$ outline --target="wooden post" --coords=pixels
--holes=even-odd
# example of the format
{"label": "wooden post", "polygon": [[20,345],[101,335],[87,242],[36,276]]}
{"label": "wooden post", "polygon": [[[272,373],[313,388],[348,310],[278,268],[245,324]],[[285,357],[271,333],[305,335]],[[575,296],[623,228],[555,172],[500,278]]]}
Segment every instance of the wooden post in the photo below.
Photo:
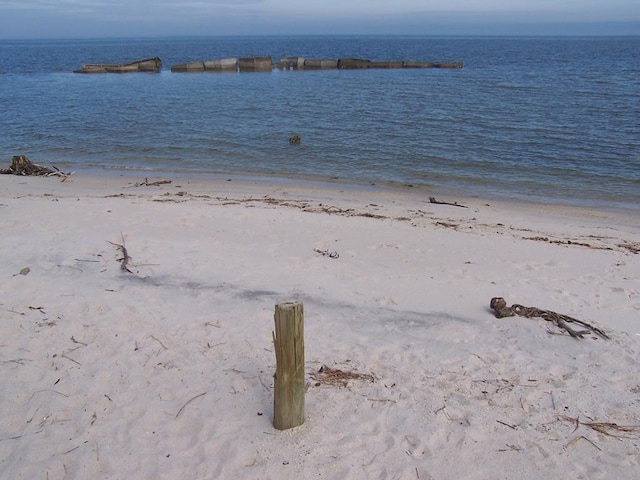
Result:
{"label": "wooden post", "polygon": [[304,351],[304,321],[303,304],[299,302],[284,302],[275,305],[275,330],[273,337],[276,359],[276,368],[274,392],[274,413],[273,424],[276,429],[283,430],[295,427],[304,423],[305,368]]}

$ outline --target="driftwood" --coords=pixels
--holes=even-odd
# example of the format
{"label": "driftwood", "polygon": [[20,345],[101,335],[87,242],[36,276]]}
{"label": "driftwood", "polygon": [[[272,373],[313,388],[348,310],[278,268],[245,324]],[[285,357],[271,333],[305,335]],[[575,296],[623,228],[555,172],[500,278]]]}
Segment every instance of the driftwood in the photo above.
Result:
{"label": "driftwood", "polygon": [[467,206],[459,204],[456,202],[453,203],[444,201],[440,201],[436,199],[436,198],[432,196],[433,197],[429,197],[429,202],[433,204],[449,205],[464,208],[468,208]]}
{"label": "driftwood", "polygon": [[[493,297],[490,302],[490,308],[493,309],[497,318],[511,317],[516,315],[528,318],[540,318],[553,323],[560,328],[565,330],[570,335],[575,338],[584,338],[584,334],[594,333],[605,339],[611,338],[605,332],[598,328],[585,322],[566,315],[561,314],[551,311],[539,309],[535,307],[526,307],[518,304],[514,304],[509,307],[503,297]],[[569,327],[568,323],[576,323],[588,329],[586,330],[577,331]]]}
{"label": "driftwood", "polygon": [[53,166],[53,170],[48,168],[31,162],[26,156],[22,155],[12,156],[12,161],[9,168],[0,170],[0,174],[9,174],[25,176],[57,176],[62,177],[62,181],[64,181],[74,173],[62,173],[57,167]]}
{"label": "driftwood", "polygon": [[120,267],[122,271],[130,273],[134,273],[128,267],[128,263],[131,257],[130,257],[126,248],[123,235],[122,238],[122,244],[118,244],[110,241],[107,243],[109,243],[117,248],[121,251],[123,256],[119,260],[121,263]]}

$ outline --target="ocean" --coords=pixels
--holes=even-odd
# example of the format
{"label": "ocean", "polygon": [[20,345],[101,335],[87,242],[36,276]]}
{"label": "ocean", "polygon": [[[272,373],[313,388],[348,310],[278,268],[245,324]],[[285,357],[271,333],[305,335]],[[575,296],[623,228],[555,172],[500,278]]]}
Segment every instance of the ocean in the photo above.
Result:
{"label": "ocean", "polygon": [[[538,201],[591,207],[640,209],[640,37],[539,37],[535,38],[359,36],[303,37],[239,37],[0,41],[0,168],[7,168],[13,155],[25,155],[35,163],[76,171],[186,172],[194,174],[269,176],[371,185],[410,185],[453,195]],[[297,56],[334,59],[351,57],[375,60],[463,61],[464,69],[394,69],[291,71],[252,73],[171,73],[170,66],[184,62],[246,56]],[[74,75],[83,63],[121,63],[157,56],[164,63],[161,73]],[[300,145],[291,145],[288,140],[293,134],[301,137]]]}

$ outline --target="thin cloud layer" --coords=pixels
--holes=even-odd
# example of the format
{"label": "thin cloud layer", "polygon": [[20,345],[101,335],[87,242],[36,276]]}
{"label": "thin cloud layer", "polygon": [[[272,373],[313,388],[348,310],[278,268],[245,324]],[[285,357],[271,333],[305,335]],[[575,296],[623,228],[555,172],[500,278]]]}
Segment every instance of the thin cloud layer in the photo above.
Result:
{"label": "thin cloud layer", "polygon": [[128,33],[137,35],[188,34],[268,34],[402,33],[417,34],[446,33],[447,28],[459,35],[462,26],[474,27],[495,28],[498,35],[500,26],[528,25],[535,24],[540,26],[540,33],[544,34],[545,25],[575,24],[606,23],[623,23],[640,34],[640,2],[635,0],[500,0],[385,0],[167,0],[0,0],[0,38],[26,38],[96,36],[118,36]]}

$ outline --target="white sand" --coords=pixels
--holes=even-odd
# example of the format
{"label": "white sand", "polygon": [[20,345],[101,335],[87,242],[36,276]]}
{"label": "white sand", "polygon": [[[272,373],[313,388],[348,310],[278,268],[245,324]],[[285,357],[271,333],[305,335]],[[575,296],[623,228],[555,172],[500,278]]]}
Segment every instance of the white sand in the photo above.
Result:
{"label": "white sand", "polygon": [[[470,208],[431,204],[422,192],[360,189],[272,182],[172,179],[171,185],[132,186],[143,178],[77,175],[64,182],[54,178],[26,178],[2,175],[0,179],[0,258],[0,478],[5,479],[435,479],[632,479],[640,470],[640,256],[621,244],[640,247],[640,223],[637,216],[526,204],[503,205],[474,199],[438,198],[463,203]],[[302,427],[280,432],[272,428],[274,355],[272,345],[274,304],[288,299],[304,302],[307,370],[306,421]],[[606,329],[613,339],[573,339],[544,319],[495,318],[488,306],[492,296],[569,315]],[[350,380],[344,388],[316,383],[311,377],[322,365],[375,376],[376,381]],[[120,270],[122,238],[131,257],[130,273]],[[635,427],[624,433],[606,424]],[[314,250],[339,253],[339,259],[323,255]]]}

